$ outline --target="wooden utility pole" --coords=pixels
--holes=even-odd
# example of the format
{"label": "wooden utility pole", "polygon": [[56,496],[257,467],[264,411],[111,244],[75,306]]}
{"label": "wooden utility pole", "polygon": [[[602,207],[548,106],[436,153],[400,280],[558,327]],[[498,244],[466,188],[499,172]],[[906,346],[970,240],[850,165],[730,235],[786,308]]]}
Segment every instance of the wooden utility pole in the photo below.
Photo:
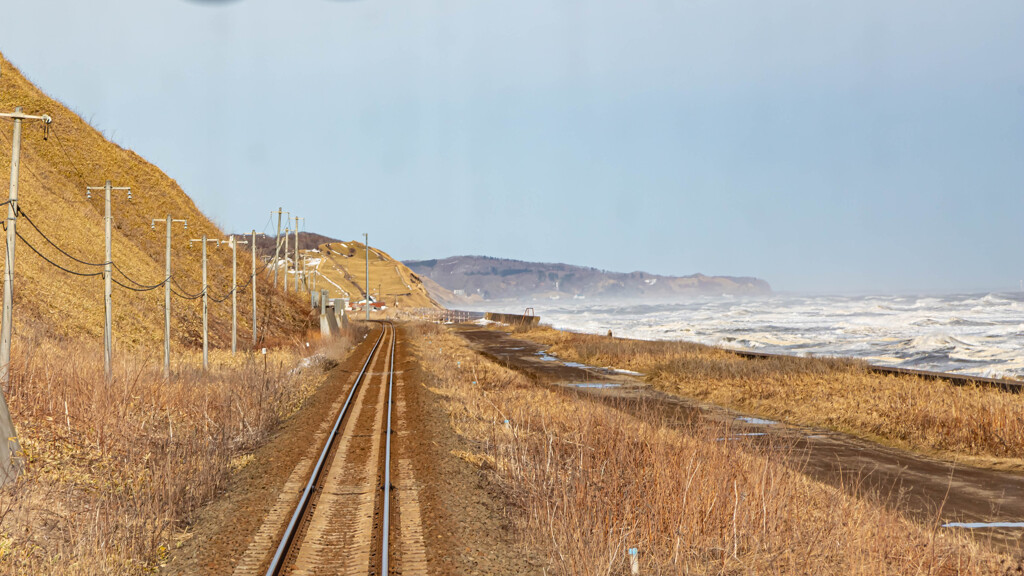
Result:
{"label": "wooden utility pole", "polygon": [[[171,236],[172,222],[184,223],[184,227],[187,231],[187,220],[183,219],[173,219],[169,213],[165,218],[166,228],[165,278],[165,302],[164,351],[164,375],[166,379],[170,380],[170,337],[171,315]],[[151,223],[151,228],[155,231],[155,226],[159,219],[153,219]]]}
{"label": "wooden utility pole", "polygon": [[202,313],[203,335],[203,370],[207,371],[209,366],[208,357],[208,288],[207,265],[207,242],[216,243],[219,247],[220,241],[216,239],[208,239],[204,234],[201,239],[191,239],[190,244],[193,242],[201,242],[202,246]]}
{"label": "wooden utility pole", "polygon": [[[14,113],[0,113],[0,117],[12,119],[15,123],[12,144],[11,172],[6,226],[7,230],[3,292],[2,326],[0,324],[0,385],[6,388],[10,378],[10,367],[13,313],[13,293],[16,229],[18,206],[18,191],[22,121],[27,120],[39,120],[49,125],[53,120],[48,116],[33,116],[22,114],[22,107],[17,107]],[[16,431],[2,388],[0,386],[0,442],[7,438],[7,446],[0,445],[0,486],[16,478],[22,469],[17,455],[21,450]]]}
{"label": "wooden utility pole", "polygon": [[105,378],[109,382],[112,377],[111,359],[112,353],[112,232],[111,197],[111,191],[127,191],[127,200],[132,200],[131,187],[113,187],[108,179],[103,187],[86,187],[87,198],[91,198],[91,190],[103,190],[105,197],[104,222],[105,234],[104,290],[104,308],[105,312],[104,335],[104,362]]}

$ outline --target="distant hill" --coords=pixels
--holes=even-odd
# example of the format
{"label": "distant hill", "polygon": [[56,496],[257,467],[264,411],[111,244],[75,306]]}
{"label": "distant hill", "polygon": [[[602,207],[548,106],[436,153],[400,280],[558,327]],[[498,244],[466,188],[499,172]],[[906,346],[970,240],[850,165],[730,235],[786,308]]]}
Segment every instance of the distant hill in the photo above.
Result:
{"label": "distant hill", "polygon": [[[737,294],[766,294],[772,291],[767,281],[751,277],[706,276],[702,274],[678,277],[652,274],[644,272],[620,273],[559,263],[541,263],[477,256],[457,256],[438,260],[408,261],[404,262],[413,272],[456,294],[456,300],[449,305],[464,301],[481,300],[570,297],[593,299],[635,299],[640,298],[661,300],[683,296]],[[438,300],[446,301],[445,295],[433,294]],[[424,282],[429,289],[432,283]]]}

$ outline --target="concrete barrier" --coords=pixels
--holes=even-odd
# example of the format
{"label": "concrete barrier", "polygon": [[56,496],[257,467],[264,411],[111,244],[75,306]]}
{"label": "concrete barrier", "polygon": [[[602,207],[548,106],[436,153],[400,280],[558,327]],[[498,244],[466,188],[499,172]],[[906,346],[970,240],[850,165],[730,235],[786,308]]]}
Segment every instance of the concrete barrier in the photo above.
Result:
{"label": "concrete barrier", "polygon": [[494,322],[499,322],[513,326],[534,327],[539,325],[540,316],[530,316],[511,314],[487,312],[485,318]]}
{"label": "concrete barrier", "polygon": [[[1012,380],[957,374],[893,367],[882,366],[867,364],[867,370],[874,373],[904,376],[914,376],[927,380],[934,380],[945,381],[958,386],[969,386],[976,385],[982,387],[996,388],[1013,393],[1021,393],[1024,388],[1024,382]],[[794,358],[805,358],[797,356],[783,354],[765,353],[725,349],[729,352],[741,357],[751,359]],[[822,356],[822,358],[840,358],[856,360],[858,358],[848,357],[838,357]]]}

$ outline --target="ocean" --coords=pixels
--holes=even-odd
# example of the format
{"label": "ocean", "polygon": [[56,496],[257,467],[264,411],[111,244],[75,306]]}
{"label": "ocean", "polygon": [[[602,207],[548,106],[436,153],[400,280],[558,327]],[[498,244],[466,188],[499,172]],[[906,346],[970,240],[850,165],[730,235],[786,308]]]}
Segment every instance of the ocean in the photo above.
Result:
{"label": "ocean", "polygon": [[[549,300],[530,303],[545,324],[561,329],[600,334],[612,330],[616,336],[653,340],[681,340],[744,350],[799,355],[856,357],[880,365],[992,377],[1024,377],[1024,293],[991,293],[933,296],[808,296],[779,294],[761,297],[708,297],[672,304],[628,304],[588,303],[584,300]],[[507,306],[504,311],[522,313],[524,308]]]}

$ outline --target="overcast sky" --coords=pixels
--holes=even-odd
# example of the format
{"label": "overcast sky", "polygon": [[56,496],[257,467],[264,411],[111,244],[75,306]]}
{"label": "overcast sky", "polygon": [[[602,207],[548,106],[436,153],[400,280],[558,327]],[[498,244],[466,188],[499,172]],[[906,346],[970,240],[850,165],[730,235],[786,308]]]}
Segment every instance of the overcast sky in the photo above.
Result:
{"label": "overcast sky", "polygon": [[1024,272],[1024,3],[1017,0],[987,2],[634,0],[244,0],[229,2],[170,0],[0,0],[5,16],[0,50],[31,79],[122,145],[133,149],[174,177],[205,211],[228,230],[263,229],[278,205],[305,218],[306,229],[349,240],[369,231],[372,242],[403,260],[477,254],[671,274],[759,275],[780,290],[823,292],[1016,290]]}

